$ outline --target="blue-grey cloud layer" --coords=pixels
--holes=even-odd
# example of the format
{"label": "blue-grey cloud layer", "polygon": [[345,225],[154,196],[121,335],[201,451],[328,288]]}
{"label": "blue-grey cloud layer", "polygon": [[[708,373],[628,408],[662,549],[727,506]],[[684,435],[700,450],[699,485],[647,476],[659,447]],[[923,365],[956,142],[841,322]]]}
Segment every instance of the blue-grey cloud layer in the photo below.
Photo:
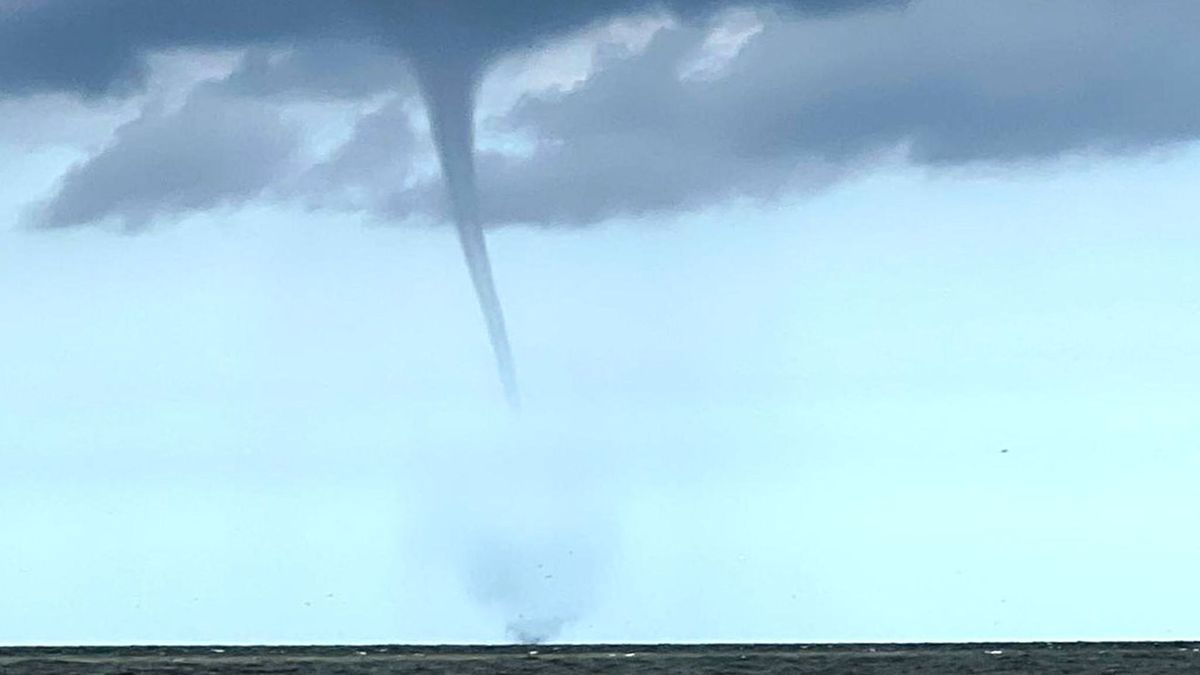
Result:
{"label": "blue-grey cloud layer", "polygon": [[285,123],[272,109],[252,99],[226,96],[211,87],[197,88],[178,111],[166,113],[157,106],[147,110],[137,119],[117,129],[112,145],[92,159],[71,169],[61,180],[57,194],[40,216],[48,227],[93,222],[118,214],[129,228],[141,228],[164,216],[240,204],[258,196],[282,176],[299,143],[298,129]]}
{"label": "blue-grey cloud layer", "polygon": [[901,149],[907,161],[936,167],[974,163],[1022,163],[1078,154],[1115,154],[1141,151],[1200,137],[1200,42],[1191,38],[1200,22],[1200,4],[1180,2],[1129,3],[1065,0],[1057,2],[924,0],[899,13],[878,13],[834,21],[768,23],[718,78],[702,82],[682,79],[677,74],[705,37],[693,27],[661,32],[647,50],[633,58],[617,59],[572,92],[526,99],[506,121],[542,140],[531,157],[484,159],[481,178],[488,218],[495,222],[591,223],[615,215],[696,206],[734,196],[770,197],[799,179],[820,183]]}
{"label": "blue-grey cloud layer", "polygon": [[[999,1],[922,0],[911,3],[778,2],[806,13],[764,14],[766,25],[716,78],[680,79],[679,73],[705,40],[704,25],[691,20],[660,32],[644,52],[607,58],[592,77],[570,92],[529,96],[498,122],[538,141],[529,156],[484,155],[479,167],[484,219],[495,223],[586,224],[611,217],[688,209],[734,197],[768,198],[800,186],[820,185],[900,150],[910,162],[940,166],[977,162],[1026,162],[1077,154],[1139,152],[1200,136],[1200,42],[1192,39],[1200,6],[1187,0],[1162,0],[1134,5],[1113,0]],[[286,58],[271,60],[254,50],[221,88],[227,102],[256,112],[245,117],[252,130],[282,127],[265,101],[280,97],[349,99],[410,88],[400,61],[484,63],[491,56],[530,46],[602,19],[666,7],[695,18],[732,5],[725,2],[642,2],[400,3],[261,0],[250,5],[222,0],[155,3],[148,0],[34,0],[0,17],[0,94],[70,91],[89,97],[122,95],[144,84],[144,54],[173,47],[291,47]],[[252,198],[277,181],[284,152],[208,154],[208,171],[197,171],[183,198],[168,185],[157,197],[135,183],[151,179],[163,157],[190,153],[199,132],[186,110],[117,135],[109,147],[72,172],[42,213],[45,224],[76,225],[112,215],[132,221]],[[326,163],[271,194],[293,198],[308,185],[308,204],[357,209],[391,219],[419,213],[440,217],[439,183],[404,185],[414,134],[393,107],[387,118],[364,118],[355,136]],[[880,5],[892,11],[836,12],[861,5]],[[385,174],[372,171],[391,152],[397,158]],[[245,135],[232,116],[228,137]],[[351,191],[359,199],[328,199]],[[379,125],[395,121],[394,135]]]}
{"label": "blue-grey cloud layer", "polygon": [[[662,8],[689,15],[700,15],[733,4],[727,0],[528,0],[478,3],[472,0],[254,0],[170,0],[29,0],[0,18],[0,91],[15,93],[66,89],[96,96],[141,84],[145,76],[142,58],[147,51],[181,47],[235,47],[256,44],[298,44],[317,39],[341,39],[396,48],[418,59],[483,59],[504,51],[533,45],[548,36],[575,29],[607,17]],[[824,14],[871,4],[896,4],[896,0],[778,0],[771,2],[809,13]]]}

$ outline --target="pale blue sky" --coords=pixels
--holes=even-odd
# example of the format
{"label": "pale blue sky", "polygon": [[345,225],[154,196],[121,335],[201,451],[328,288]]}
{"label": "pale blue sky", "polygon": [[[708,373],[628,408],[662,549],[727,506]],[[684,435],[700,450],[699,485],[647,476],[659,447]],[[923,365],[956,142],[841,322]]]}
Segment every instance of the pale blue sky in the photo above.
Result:
{"label": "pale blue sky", "polygon": [[[1158,158],[988,175],[934,176],[897,168],[872,174],[818,196],[765,209],[742,206],[580,232],[506,230],[493,239],[528,402],[521,420],[504,419],[472,300],[449,232],[360,227],[355,222],[274,210],[204,216],[134,238],[92,230],[44,234],[5,228],[0,249],[5,387],[0,389],[0,524],[3,642],[296,642],[502,640],[506,608],[487,607],[468,592],[472,548],[506,538],[567,581],[528,580],[531,613],[566,602],[580,616],[560,634],[563,640],[892,640],[1195,637],[1196,498],[1198,283],[1190,215],[1200,153],[1189,148]],[[589,557],[587,570],[563,558],[562,545]]]}
{"label": "pale blue sky", "polygon": [[[519,417],[508,414],[455,236],[425,193],[433,161],[416,99],[370,93],[361,99],[229,101],[238,53],[178,51],[154,63],[144,95],[84,102],[56,93],[0,99],[0,542],[0,644],[505,642],[513,626],[567,641],[802,641],[1198,638],[1200,421],[1200,272],[1195,212],[1200,146],[1147,111],[1159,139],[1094,122],[1063,148],[1045,149],[1022,125],[987,127],[1009,144],[997,152],[968,129],[879,130],[848,137],[756,163],[718,143],[664,162],[692,167],[673,188],[640,162],[637,176],[589,143],[597,120],[570,120],[570,110],[623,101],[622,79],[598,77],[595,54],[620,47],[614,72],[655,73],[663,52],[690,40],[742,67],[715,39],[660,20],[612,25],[497,64],[483,85],[482,146],[510,152],[501,217],[539,222],[494,229],[489,239],[526,405]],[[273,182],[189,204],[155,193],[154,161],[227,104],[303,139]],[[972,19],[952,3],[928,0],[909,13],[789,23],[812,50],[856,29],[904,33],[891,55],[928,27]],[[343,181],[329,188],[301,160],[325,157],[371,118],[402,136],[409,167],[358,155]],[[96,225],[32,228],[45,204],[63,200],[66,173],[115,155],[116,174],[93,174],[81,204],[104,215]],[[867,48],[849,46],[812,66],[890,82]],[[1064,75],[1082,99],[1121,78],[1078,79],[1072,54],[1059,73],[1048,60],[1039,96]],[[553,126],[592,164],[558,176],[574,160],[522,135]],[[766,50],[782,38],[739,14],[724,27]],[[1135,54],[1162,27],[1151,11],[1120,46]],[[1005,77],[988,96],[1048,109]],[[1067,33],[1086,47],[1113,16],[1102,16]],[[630,201],[590,207],[585,179]],[[640,181],[673,193],[670,205],[630,188]],[[717,116],[724,97],[697,94],[692,103]],[[1054,28],[1042,22],[1028,41],[1057,45]],[[641,143],[630,129],[600,129],[598,137]],[[237,124],[205,130],[216,139],[239,138]],[[169,110],[199,105],[184,127]],[[149,211],[144,231],[121,231]],[[152,149],[147,166],[128,147]]]}

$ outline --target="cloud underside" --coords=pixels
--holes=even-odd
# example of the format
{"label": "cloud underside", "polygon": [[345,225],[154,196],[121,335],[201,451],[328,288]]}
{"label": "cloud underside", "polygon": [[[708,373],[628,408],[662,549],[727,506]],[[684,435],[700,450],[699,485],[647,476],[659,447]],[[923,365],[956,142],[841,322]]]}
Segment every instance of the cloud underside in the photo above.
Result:
{"label": "cloud underside", "polygon": [[[677,21],[660,29],[638,50],[593,44],[598,57],[587,77],[566,90],[529,90],[512,106],[478,119],[482,139],[496,139],[478,159],[483,217],[492,224],[583,225],[617,217],[683,211],[735,198],[767,199],[828,184],[889,157],[927,166],[1044,162],[1068,155],[1136,153],[1192,140],[1200,133],[1199,45],[1189,34],[1200,19],[1200,6],[1188,0],[1135,4],[1106,0],[1062,0],[1052,3],[1017,0],[923,0],[898,9],[810,15],[759,10],[756,25],[698,76],[694,65],[712,51],[723,13],[714,21]],[[421,166],[428,161],[427,136],[411,112],[420,109],[396,51],[352,33],[286,49],[252,49],[231,76],[199,86],[176,110],[149,109],[116,131],[107,146],[71,170],[39,212],[40,223],[64,227],[114,218],[136,226],[201,210],[260,199],[359,212],[378,219],[443,219],[440,181]],[[357,107],[358,120],[345,142],[307,163],[301,150],[305,135],[287,116],[288,106],[335,100]],[[86,95],[138,81],[135,68],[124,75],[65,84]],[[499,51],[505,40],[493,37],[476,51]],[[514,29],[513,45],[533,38]],[[613,3],[616,8],[639,9],[646,3]]]}

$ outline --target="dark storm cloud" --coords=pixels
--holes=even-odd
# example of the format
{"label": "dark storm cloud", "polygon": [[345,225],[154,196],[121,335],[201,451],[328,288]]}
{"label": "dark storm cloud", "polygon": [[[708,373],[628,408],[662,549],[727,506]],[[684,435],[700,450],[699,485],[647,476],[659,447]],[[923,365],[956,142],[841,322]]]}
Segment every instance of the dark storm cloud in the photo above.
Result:
{"label": "dark storm cloud", "polygon": [[90,223],[113,217],[120,219],[128,229],[138,229],[157,218],[241,203],[257,196],[281,176],[297,144],[297,131],[282,121],[276,111],[255,100],[227,96],[212,86],[198,88],[177,111],[167,111],[156,105],[144,111],[139,118],[118,128],[112,144],[95,156],[71,169],[61,180],[55,197],[34,213],[35,222],[46,227],[60,227]]}
{"label": "dark storm cloud", "polygon": [[[498,54],[531,46],[606,18],[665,9],[696,20],[738,3],[727,0],[523,0],[519,2],[340,0],[120,0],[25,0],[0,12],[0,97],[64,91],[87,98],[128,96],[146,85],[146,55],[181,48],[249,48],[241,66],[222,85],[244,109],[245,97],[356,98],[407,87],[408,74],[397,67],[401,57],[417,65],[428,96],[436,103]],[[262,190],[256,181],[274,176],[277,165],[249,166],[280,161],[279,135],[270,134],[260,141],[271,151],[260,155],[244,151],[217,157],[216,149],[233,149],[262,129],[266,108],[245,117],[246,128],[238,129],[239,115],[224,116],[220,127],[194,126],[190,107],[180,114],[147,118],[124,130],[104,152],[64,177],[60,192],[42,213],[46,224],[65,225],[116,214],[133,223],[156,214],[241,200]],[[333,161],[309,174],[330,189],[339,176],[352,188],[378,159],[380,145],[360,140],[341,150]],[[778,0],[755,3],[781,6],[806,15],[822,16],[864,7],[901,5],[900,0]],[[396,196],[394,186],[374,186],[380,196],[340,202],[406,204],[409,211],[429,211],[433,201],[418,194]],[[184,166],[192,168],[189,185],[140,185],[156,161],[168,165],[179,179]],[[201,155],[181,163],[168,161],[194,142]],[[309,203],[330,203],[322,193]],[[399,126],[395,137],[402,139],[409,130]],[[185,139],[201,130],[208,136]],[[382,140],[383,131],[367,131]]]}
{"label": "dark storm cloud", "polygon": [[[704,25],[693,21],[662,31],[643,53],[608,58],[589,79],[570,92],[531,95],[497,123],[537,140],[532,155],[484,154],[478,161],[484,221],[589,224],[615,215],[684,210],[734,197],[766,198],[797,188],[821,186],[901,149],[913,163],[940,166],[977,162],[1030,162],[1071,154],[1136,152],[1200,136],[1200,41],[1193,40],[1200,4],[1184,0],[1132,4],[1111,0],[977,0],[924,0],[905,5],[903,11],[840,13],[835,10],[864,5],[899,6],[903,3],[774,2],[807,12],[801,21],[793,12],[764,13],[765,28],[715,78],[679,78],[707,35]],[[91,96],[131,91],[141,84],[144,54],[173,47],[254,47],[224,85],[238,102],[249,98],[357,98],[411,87],[408,73],[397,72],[400,58],[465,67],[608,17],[666,7],[695,19],[737,4],[716,0],[658,3],[645,1],[478,3],[297,0],[172,0],[30,0],[0,16],[0,93],[64,90]],[[301,180],[272,192],[319,206],[371,211],[389,218],[422,213],[444,218],[441,184],[407,185],[414,133],[396,107],[363,119],[352,141]],[[150,208],[154,190],[122,183],[142,176],[116,160],[174,149],[189,132],[188,117],[159,119],[161,142],[127,153],[128,134],[65,180],[53,212],[77,215],[52,222],[83,222],[88,213],[168,213],[185,201],[203,209],[205,200],[179,200],[159,191],[162,203]],[[214,184],[189,186],[190,192],[246,199],[246,185],[213,170]],[[236,177],[250,155],[234,153],[223,159]],[[223,133],[241,134],[232,118]]]}
{"label": "dark storm cloud", "polygon": [[768,22],[717,78],[697,81],[678,76],[704,40],[704,32],[687,26],[661,32],[642,54],[612,59],[574,91],[528,97],[505,122],[540,139],[537,150],[527,157],[484,157],[479,171],[485,218],[491,222],[590,223],[613,216],[686,208],[737,196],[768,197],[797,184],[819,185],[901,148],[910,162],[936,166],[1037,161],[1074,153],[1121,153],[1139,151],[1200,137],[1200,41],[1192,39],[1200,19],[1200,4],[1186,1],[1134,5],[1092,0],[1046,2],[927,0],[901,13],[876,13],[828,21]]}
{"label": "dark storm cloud", "polygon": [[61,91],[75,92],[87,96],[125,93],[142,85],[145,77],[144,55],[150,51],[189,47],[220,47],[262,43],[295,42],[324,33],[346,32],[330,4],[310,1],[260,0],[250,4],[228,0],[29,0],[0,17],[0,92],[15,94]]}
{"label": "dark storm cloud", "polygon": [[374,44],[343,40],[315,40],[281,50],[259,47],[248,50],[241,63],[224,84],[229,90],[247,96],[265,96],[289,99],[359,99],[384,92],[393,92],[399,89],[410,89],[407,65],[399,54]]}
{"label": "dark storm cloud", "polygon": [[[0,93],[15,94],[68,90],[91,96],[128,92],[144,83],[146,52],[185,47],[218,48],[268,44],[297,46],[316,40],[346,40],[397,49],[418,60],[482,62],[498,53],[537,44],[541,40],[613,16],[667,8],[683,14],[699,16],[734,3],[727,0],[523,0],[508,2],[481,2],[471,0],[253,0],[25,0],[0,14]],[[817,15],[865,6],[898,4],[898,0],[774,0],[796,10]]]}
{"label": "dark storm cloud", "polygon": [[283,190],[283,196],[296,198],[311,208],[332,208],[340,210],[379,212],[386,210],[382,201],[406,183],[410,175],[417,139],[411,124],[405,98],[395,98],[378,110],[361,117],[357,122],[350,138],[327,157],[304,172],[294,183]]}

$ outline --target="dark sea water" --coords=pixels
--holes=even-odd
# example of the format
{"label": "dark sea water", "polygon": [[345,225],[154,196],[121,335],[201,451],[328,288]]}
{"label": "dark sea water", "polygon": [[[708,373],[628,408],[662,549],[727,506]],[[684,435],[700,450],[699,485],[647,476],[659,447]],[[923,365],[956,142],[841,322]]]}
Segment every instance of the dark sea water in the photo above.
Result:
{"label": "dark sea water", "polygon": [[300,674],[455,673],[848,673],[877,674],[942,673],[1191,673],[1200,674],[1200,643],[1131,642],[1127,643],[1059,643],[795,645],[577,645],[485,647],[455,646],[430,647],[386,645],[330,647],[268,647],[0,648],[0,673],[7,675],[45,675],[63,673],[139,674],[146,673],[296,673]]}

